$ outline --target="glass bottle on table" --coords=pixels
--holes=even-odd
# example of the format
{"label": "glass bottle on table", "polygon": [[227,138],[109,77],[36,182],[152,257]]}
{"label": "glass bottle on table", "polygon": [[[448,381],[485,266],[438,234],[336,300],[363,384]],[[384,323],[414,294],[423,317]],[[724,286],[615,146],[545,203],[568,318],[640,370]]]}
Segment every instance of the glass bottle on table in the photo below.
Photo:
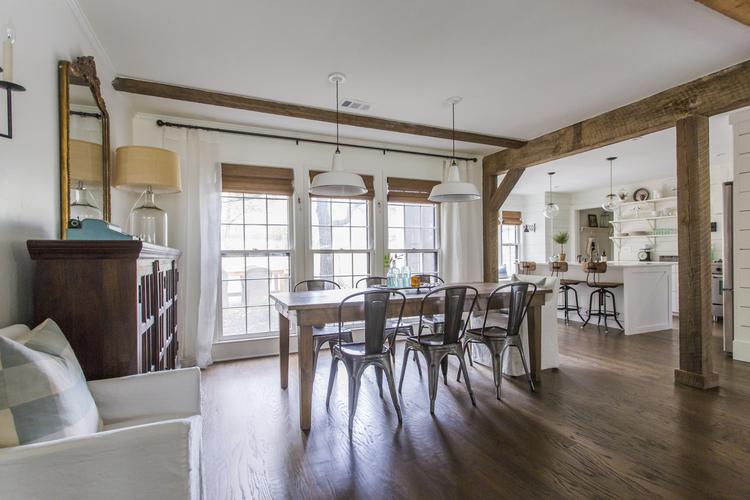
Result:
{"label": "glass bottle on table", "polygon": [[396,288],[396,274],[394,266],[394,263],[392,262],[386,277],[387,279],[387,288]]}
{"label": "glass bottle on table", "polygon": [[410,269],[408,265],[405,260],[405,263],[401,271],[401,284],[400,286],[405,288],[411,286],[410,279],[411,281],[411,273]]}

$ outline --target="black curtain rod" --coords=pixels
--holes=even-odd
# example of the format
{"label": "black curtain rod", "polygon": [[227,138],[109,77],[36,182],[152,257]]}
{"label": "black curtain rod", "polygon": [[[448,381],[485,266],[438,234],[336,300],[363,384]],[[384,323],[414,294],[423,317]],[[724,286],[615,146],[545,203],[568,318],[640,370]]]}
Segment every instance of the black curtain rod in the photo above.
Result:
{"label": "black curtain rod", "polygon": [[[210,131],[233,134],[275,139],[294,141],[298,144],[302,142],[331,145],[337,145],[336,142],[301,138],[268,134],[216,128],[168,122],[161,120],[157,120],[156,125],[161,126]],[[339,146],[349,147],[381,151],[386,155],[386,152],[407,154],[440,158],[447,159],[453,159],[453,156],[403,150],[395,149],[344,143],[338,143]],[[477,158],[469,158],[455,157],[456,160],[460,160],[478,162]]]}
{"label": "black curtain rod", "polygon": [[97,119],[101,118],[101,114],[91,113],[71,110],[69,114],[85,117],[97,118]]}

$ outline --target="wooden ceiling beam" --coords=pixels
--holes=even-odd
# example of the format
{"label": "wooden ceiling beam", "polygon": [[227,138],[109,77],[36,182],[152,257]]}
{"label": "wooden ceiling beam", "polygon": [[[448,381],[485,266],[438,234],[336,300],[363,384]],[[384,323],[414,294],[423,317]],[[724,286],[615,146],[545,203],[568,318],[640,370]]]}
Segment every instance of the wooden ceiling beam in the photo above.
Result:
{"label": "wooden ceiling beam", "polygon": [[716,11],[747,26],[750,26],[750,0],[695,0],[698,2],[706,6],[711,9]]}
{"label": "wooden ceiling beam", "polygon": [[483,158],[483,168],[487,174],[499,175],[513,167],[525,168],[570,156],[669,128],[675,126],[676,121],[692,115],[712,116],[750,105],[750,60],[736,65],[586,120],[539,137],[530,141],[523,148],[503,150]]}
{"label": "wooden ceiling beam", "polygon": [[[190,88],[148,81],[118,77],[111,83],[117,91],[149,96],[231,108],[303,119],[332,123],[336,123],[336,112],[329,110],[243,96]],[[453,138],[453,131],[449,129],[347,113],[339,113],[339,124],[345,125],[449,140]],[[456,130],[455,135],[456,141],[515,149],[525,145],[527,141]]]}

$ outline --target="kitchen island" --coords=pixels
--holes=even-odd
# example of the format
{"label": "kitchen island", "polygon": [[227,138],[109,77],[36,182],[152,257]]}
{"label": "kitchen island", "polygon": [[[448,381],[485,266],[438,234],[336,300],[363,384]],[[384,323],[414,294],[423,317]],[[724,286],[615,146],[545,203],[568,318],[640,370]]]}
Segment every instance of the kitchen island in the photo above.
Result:
{"label": "kitchen island", "polygon": [[[672,262],[607,262],[607,273],[599,276],[599,281],[622,283],[621,286],[611,289],[615,294],[619,321],[624,327],[624,333],[627,335],[672,329]],[[595,289],[585,284],[586,274],[583,270],[583,264],[568,262],[569,272],[559,274],[562,279],[582,280],[584,282],[573,286],[578,292],[580,311],[585,321],[588,312],[590,295]],[[537,263],[537,270],[531,273],[537,275],[550,275],[549,263]],[[572,310],[569,315],[570,321],[581,321]],[[609,328],[618,328],[616,322],[609,318]],[[599,306],[595,296],[592,307],[595,311]],[[588,325],[596,324],[597,318],[592,318]],[[569,303],[573,303],[573,294],[569,292]],[[564,312],[560,311],[557,318],[564,318]],[[611,309],[611,301],[608,299],[608,308]],[[559,300],[562,305],[562,294]]]}

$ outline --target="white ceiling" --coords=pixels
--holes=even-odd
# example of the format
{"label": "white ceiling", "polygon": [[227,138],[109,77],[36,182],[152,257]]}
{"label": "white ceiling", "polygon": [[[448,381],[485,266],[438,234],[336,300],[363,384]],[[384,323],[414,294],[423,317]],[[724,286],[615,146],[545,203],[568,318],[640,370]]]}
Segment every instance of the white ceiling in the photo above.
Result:
{"label": "white ceiling", "polygon": [[[133,0],[123,1],[77,0],[119,75],[331,109],[335,106],[334,87],[326,78],[333,71],[346,72],[348,79],[341,87],[341,96],[374,103],[370,115],[443,127],[450,126],[450,108],[444,99],[457,94],[465,99],[456,108],[457,129],[528,140],[750,58],[750,29],[691,0],[625,0],[621,1],[581,0],[534,2],[519,0],[456,2],[445,0],[381,0],[376,2],[279,0],[248,1],[226,0]],[[333,134],[335,129],[328,124],[144,97],[128,96],[137,111],[270,127],[291,131]],[[450,143],[446,141],[345,127],[341,136],[448,150]],[[497,149],[461,143],[461,153],[486,154]]]}
{"label": "white ceiling", "polygon": [[[571,193],[601,188],[609,186],[609,163],[606,158],[617,157],[613,164],[613,187],[616,194],[620,187],[655,179],[662,179],[676,176],[676,137],[674,128],[662,131],[526,169],[511,193],[517,195],[537,194],[549,190],[549,179],[548,172],[555,172],[553,179],[553,192]],[[710,162],[711,166],[723,165],[732,162],[732,128],[728,123],[729,113],[709,118],[709,130]]]}

